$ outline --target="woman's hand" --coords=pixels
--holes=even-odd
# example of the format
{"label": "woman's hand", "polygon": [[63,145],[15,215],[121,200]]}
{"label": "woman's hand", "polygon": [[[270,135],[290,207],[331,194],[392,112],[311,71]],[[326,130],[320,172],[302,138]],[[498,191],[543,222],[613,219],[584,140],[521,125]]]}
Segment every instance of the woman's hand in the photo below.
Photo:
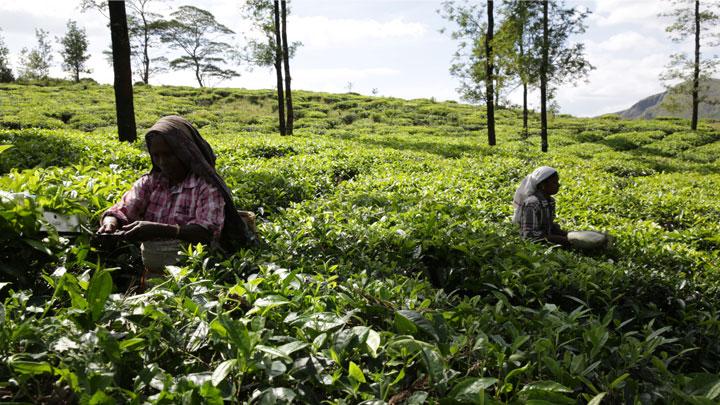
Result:
{"label": "woman's hand", "polygon": [[550,242],[556,244],[562,245],[562,246],[567,248],[571,247],[571,245],[567,237],[563,235],[559,234],[551,234],[546,237],[546,239]]}
{"label": "woman's hand", "polygon": [[127,225],[126,225],[121,228],[126,239],[134,241],[144,241],[156,238],[169,238],[176,237],[176,226],[147,221],[136,221]]}
{"label": "woman's hand", "polygon": [[118,230],[119,223],[118,219],[112,216],[108,215],[103,218],[102,224],[100,228],[98,229],[97,233],[106,234],[114,233]]}

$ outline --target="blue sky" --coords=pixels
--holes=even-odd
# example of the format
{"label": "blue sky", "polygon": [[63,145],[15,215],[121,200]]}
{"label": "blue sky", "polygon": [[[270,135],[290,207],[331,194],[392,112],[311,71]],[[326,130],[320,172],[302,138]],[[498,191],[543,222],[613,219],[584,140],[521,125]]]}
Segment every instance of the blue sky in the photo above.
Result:
{"label": "blue sky", "polygon": [[[333,92],[346,92],[351,82],[353,91],[369,95],[376,88],[379,95],[407,98],[434,97],[439,100],[458,100],[457,82],[448,71],[456,45],[447,34],[439,33],[441,28],[451,26],[436,13],[441,4],[441,0],[291,0],[293,12],[288,24],[289,38],[303,42],[291,64],[294,88]],[[589,59],[596,68],[584,82],[559,88],[557,98],[561,112],[581,116],[594,116],[627,108],[640,99],[664,90],[658,76],[672,53],[692,47],[689,43],[676,44],[670,41],[664,31],[667,21],[656,15],[670,3],[663,0],[574,0],[566,3],[588,8],[594,13],[588,18],[588,32],[572,40],[585,42]],[[110,41],[104,18],[97,12],[80,13],[76,0],[27,0],[20,2],[3,1],[0,5],[0,27],[14,62],[22,47],[35,46],[34,28],[45,28],[54,37],[64,34],[66,21],[71,18],[87,29],[90,43],[92,77],[100,82],[112,83],[112,71],[101,54]],[[209,10],[221,22],[238,33],[236,43],[242,43],[242,33],[247,31],[247,25],[240,15],[239,0],[191,0],[184,2],[156,2],[154,8],[165,13],[173,6],[189,4]],[[271,88],[276,83],[272,71],[261,67],[248,71],[241,65],[241,77],[214,85],[224,87]],[[151,83],[194,85],[192,72],[172,72],[151,78]],[[61,77],[60,56],[56,54],[51,75]],[[720,47],[703,49],[710,55],[720,53]],[[519,93],[510,96],[514,102],[520,103]]]}

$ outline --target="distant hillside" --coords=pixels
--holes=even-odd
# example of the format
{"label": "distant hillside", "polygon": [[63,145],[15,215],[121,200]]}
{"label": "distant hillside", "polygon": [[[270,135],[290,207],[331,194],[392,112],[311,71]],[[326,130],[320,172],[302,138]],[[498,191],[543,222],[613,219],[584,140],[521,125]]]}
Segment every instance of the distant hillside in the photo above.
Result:
{"label": "distant hillside", "polygon": [[[677,95],[669,96],[667,92],[658,93],[641,100],[628,109],[615,113],[625,118],[632,118],[651,119],[660,116],[666,116],[682,118],[691,118],[691,100],[690,96],[681,96]],[[699,115],[701,119],[720,119],[720,104],[715,104],[701,103],[700,108]],[[709,79],[701,83],[709,87],[709,93],[712,99],[720,103],[720,79]]]}

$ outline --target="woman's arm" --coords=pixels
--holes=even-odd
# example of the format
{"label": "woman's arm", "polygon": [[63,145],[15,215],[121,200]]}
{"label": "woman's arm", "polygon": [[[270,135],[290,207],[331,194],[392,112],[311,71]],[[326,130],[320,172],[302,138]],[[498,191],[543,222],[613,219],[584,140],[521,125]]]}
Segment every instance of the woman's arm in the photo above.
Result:
{"label": "woman's arm", "polygon": [[539,202],[535,201],[525,202],[521,207],[521,214],[520,233],[522,237],[535,240],[542,239],[546,237],[544,228],[543,230],[542,221],[541,208]]}
{"label": "woman's arm", "polygon": [[221,234],[225,219],[225,201],[220,191],[215,186],[205,183],[201,188],[198,197],[198,201],[194,214],[194,218],[188,222],[188,225],[197,225],[209,231],[212,238],[219,239]]}
{"label": "woman's arm", "polygon": [[212,241],[212,232],[197,224],[177,225],[173,225],[147,221],[137,221],[121,227],[126,239],[134,241],[144,241],[158,238],[169,239],[178,239],[193,243],[208,243]]}
{"label": "woman's arm", "polygon": [[122,225],[128,224],[141,218],[146,209],[149,202],[149,198],[155,183],[152,175],[144,175],[133,184],[132,188],[123,195],[120,201],[104,212],[101,218],[101,225],[97,233],[113,233]]}
{"label": "woman's arm", "polygon": [[567,231],[562,230],[560,226],[556,223],[552,223],[551,228],[551,234],[556,235],[567,236]]}
{"label": "woman's arm", "polygon": [[560,226],[556,223],[552,223],[550,229],[550,234],[546,238],[549,242],[562,245],[564,247],[570,247],[571,245],[567,237],[567,231],[562,230]]}
{"label": "woman's arm", "polygon": [[[520,226],[521,236],[533,240],[546,240],[549,242],[567,247],[570,245],[565,233],[554,223],[550,225],[551,231],[550,235],[546,233],[546,226],[542,220],[542,208],[539,201],[531,201],[524,203],[521,209],[521,222]],[[556,226],[561,233],[555,233]]]}
{"label": "woman's arm", "polygon": [[219,238],[224,220],[224,200],[221,194],[215,187],[205,183],[199,187],[195,204],[196,208],[193,216],[185,225],[168,224],[146,221],[137,221],[122,227],[127,240],[143,241],[157,238],[168,239],[178,239],[193,243],[210,243],[214,239]]}
{"label": "woman's arm", "polygon": [[568,239],[566,235],[556,234],[551,234],[545,237],[545,239],[552,243],[561,245],[565,247],[569,247],[571,246]]}

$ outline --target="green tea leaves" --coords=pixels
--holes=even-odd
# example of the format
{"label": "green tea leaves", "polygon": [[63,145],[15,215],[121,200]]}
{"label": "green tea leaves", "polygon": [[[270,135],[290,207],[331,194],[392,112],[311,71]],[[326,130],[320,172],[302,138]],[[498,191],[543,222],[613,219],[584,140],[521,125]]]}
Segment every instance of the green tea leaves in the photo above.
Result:
{"label": "green tea leaves", "polygon": [[112,278],[109,272],[105,270],[99,270],[94,273],[90,280],[87,291],[86,297],[90,312],[92,321],[97,321],[103,312],[106,300],[112,291]]}
{"label": "green tea leaves", "polygon": [[439,340],[437,332],[431,322],[418,312],[409,310],[400,310],[396,312],[395,320],[395,324],[401,334],[402,333],[414,334],[418,330],[419,330],[431,336],[435,341]]}
{"label": "green tea leaves", "polygon": [[237,363],[237,359],[229,359],[231,360],[226,360],[219,364],[213,372],[211,379],[213,385],[218,386],[230,373]]}
{"label": "green tea leaves", "polygon": [[351,361],[349,364],[349,367],[348,372],[350,377],[356,381],[361,383],[365,383],[366,381],[365,377],[362,371],[358,366],[358,365]]}

